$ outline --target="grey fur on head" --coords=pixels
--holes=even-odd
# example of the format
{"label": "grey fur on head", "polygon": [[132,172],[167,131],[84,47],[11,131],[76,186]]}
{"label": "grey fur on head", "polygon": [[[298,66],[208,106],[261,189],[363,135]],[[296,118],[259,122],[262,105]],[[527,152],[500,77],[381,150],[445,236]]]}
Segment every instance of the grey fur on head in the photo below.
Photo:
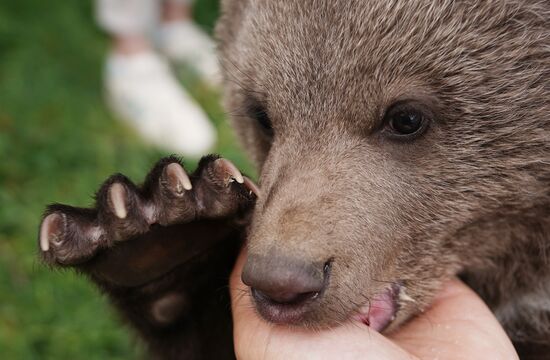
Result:
{"label": "grey fur on head", "polygon": [[[402,302],[393,329],[427,306],[443,280],[458,273],[486,300],[515,342],[550,342],[550,139],[550,2],[530,0],[482,1],[311,0],[289,1],[255,0],[226,0],[223,4],[223,16],[217,29],[225,76],[226,105],[234,114],[232,121],[244,145],[261,170],[262,197],[256,207],[248,245],[251,255],[279,254],[304,257],[311,261],[334,259],[330,286],[316,308],[303,320],[303,326],[328,326],[342,321],[389,282],[400,282],[414,301]],[[420,106],[431,120],[424,135],[408,142],[388,138],[382,129],[384,114],[397,101],[411,101]],[[252,101],[271,122],[273,133],[264,130],[249,110]]]}

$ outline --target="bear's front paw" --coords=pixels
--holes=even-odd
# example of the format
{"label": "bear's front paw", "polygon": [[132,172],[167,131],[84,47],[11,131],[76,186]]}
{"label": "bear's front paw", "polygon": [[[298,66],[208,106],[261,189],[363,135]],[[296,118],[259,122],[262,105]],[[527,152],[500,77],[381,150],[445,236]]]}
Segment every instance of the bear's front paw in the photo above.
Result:
{"label": "bear's front paw", "polygon": [[247,222],[247,216],[258,195],[258,190],[251,180],[241,174],[233,164],[225,159],[207,155],[201,160],[194,174],[188,175],[177,157],[168,157],[160,160],[150,172],[142,186],[137,186],[126,177],[119,174],[111,176],[101,187],[96,196],[96,205],[92,208],[78,208],[57,204],[48,206],[40,227],[39,244],[42,259],[48,264],[56,266],[74,266],[87,269],[107,281],[126,286],[140,285],[169,271],[176,266],[199,256],[221,241],[236,237]]}

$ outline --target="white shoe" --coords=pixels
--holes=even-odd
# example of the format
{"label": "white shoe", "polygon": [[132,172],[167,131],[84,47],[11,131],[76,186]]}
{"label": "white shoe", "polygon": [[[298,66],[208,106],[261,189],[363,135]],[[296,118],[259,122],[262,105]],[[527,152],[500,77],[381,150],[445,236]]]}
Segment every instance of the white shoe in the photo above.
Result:
{"label": "white shoe", "polygon": [[212,85],[219,85],[221,81],[221,77],[216,52],[216,46],[212,38],[201,29],[193,21],[174,21],[172,22],[162,23],[158,31],[158,45],[160,50],[172,61],[182,63],[187,63],[197,70],[202,77]]}
{"label": "white shoe", "polygon": [[198,105],[183,89],[177,81],[165,61],[157,55],[151,52],[146,52],[142,54],[125,55],[111,54],[107,59],[105,71],[105,83],[109,103],[115,112],[137,130],[148,142],[170,151],[174,151],[188,156],[197,157],[210,151],[216,140],[215,130],[207,116]]}

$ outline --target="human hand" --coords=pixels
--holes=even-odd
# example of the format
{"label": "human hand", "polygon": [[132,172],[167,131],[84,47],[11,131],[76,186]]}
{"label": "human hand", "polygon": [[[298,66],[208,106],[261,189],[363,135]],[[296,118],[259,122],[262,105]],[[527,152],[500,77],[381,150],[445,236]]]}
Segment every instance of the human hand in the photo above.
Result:
{"label": "human hand", "polygon": [[406,360],[415,359],[519,359],[511,342],[490,310],[476,294],[463,283],[457,279],[449,281],[435,299],[431,307],[401,328],[387,336],[381,334],[358,322],[351,322],[333,329],[317,332],[271,324],[260,318],[255,311],[250,296],[243,296],[249,289],[241,282],[241,273],[246,257],[245,250],[240,256],[231,276],[230,284],[234,325],[234,337],[235,351],[238,359],[363,359]]}

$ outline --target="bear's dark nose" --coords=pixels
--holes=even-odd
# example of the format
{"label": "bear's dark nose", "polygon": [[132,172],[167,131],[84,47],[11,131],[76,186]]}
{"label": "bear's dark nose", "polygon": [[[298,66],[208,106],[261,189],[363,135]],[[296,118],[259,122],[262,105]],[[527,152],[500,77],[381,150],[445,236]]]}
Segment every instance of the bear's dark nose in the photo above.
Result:
{"label": "bear's dark nose", "polygon": [[[260,312],[264,315],[273,312],[266,309],[281,306],[292,306],[296,307],[304,305],[310,300],[318,299],[322,294],[327,282],[326,280],[327,268],[325,263],[308,262],[300,260],[274,256],[266,257],[252,255],[248,258],[242,274],[242,281],[251,288],[251,293]],[[273,319],[267,316],[269,321],[284,322]]]}

